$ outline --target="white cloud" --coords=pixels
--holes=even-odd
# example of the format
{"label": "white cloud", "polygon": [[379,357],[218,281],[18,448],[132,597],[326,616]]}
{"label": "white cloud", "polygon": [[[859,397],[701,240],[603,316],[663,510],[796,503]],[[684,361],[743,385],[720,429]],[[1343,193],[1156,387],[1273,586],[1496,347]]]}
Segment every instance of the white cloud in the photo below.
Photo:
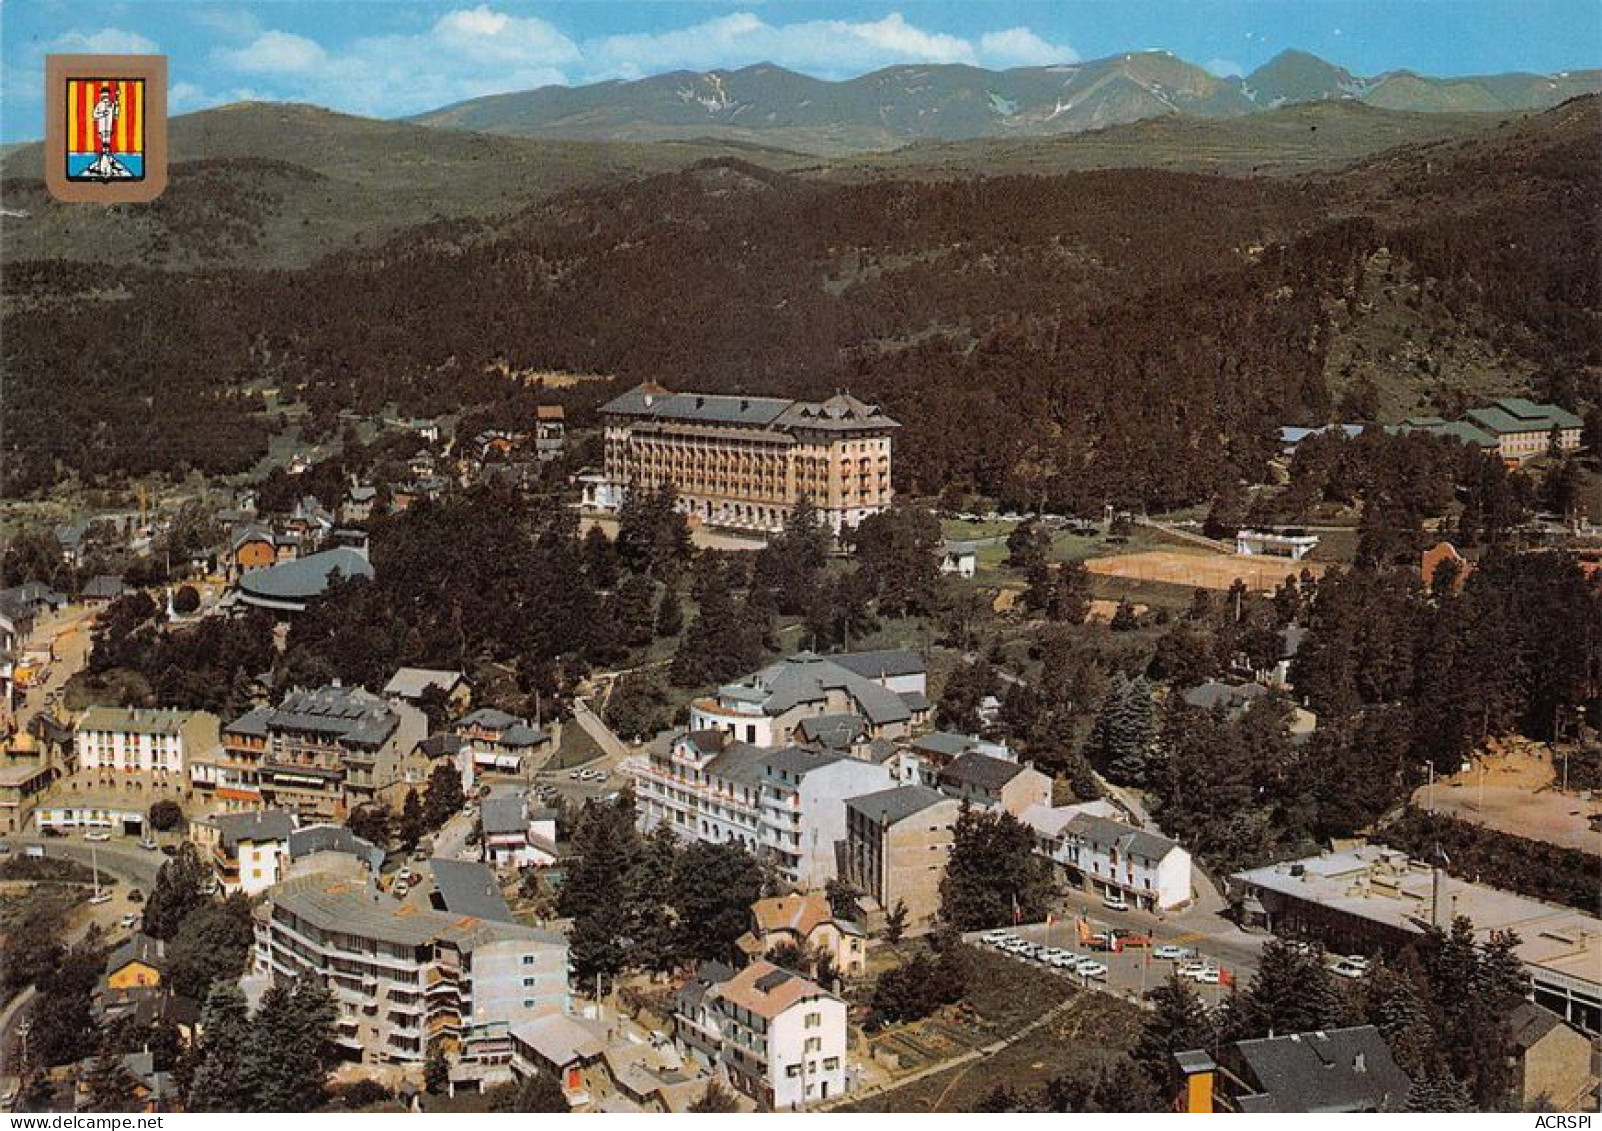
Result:
{"label": "white cloud", "polygon": [[255,14],[243,8],[197,5],[192,12],[192,17],[198,25],[237,41],[245,41],[255,38],[265,29]]}
{"label": "white cloud", "polygon": [[90,33],[75,30],[67,32],[55,39],[50,46],[51,52],[56,53],[117,54],[157,54],[160,50],[155,42],[137,33],[109,27]]}
{"label": "white cloud", "polygon": [[1071,46],[1052,44],[1024,26],[1001,31],[986,33],[980,37],[979,54],[988,65],[1001,67],[1020,66],[1036,66],[1079,61],[1079,55]]}
{"label": "white cloud", "polygon": [[296,74],[313,72],[326,64],[329,58],[327,52],[315,41],[303,36],[269,29],[243,48],[218,48],[212,52],[214,61],[227,68],[249,74]]}
{"label": "white cloud", "polygon": [[842,76],[897,63],[977,63],[978,55],[971,43],[957,36],[920,29],[895,12],[875,21],[817,20],[775,25],[748,11],[715,18],[694,26],[657,33],[637,33],[603,37],[584,44],[584,56],[593,77],[629,77],[679,67],[701,70],[736,67],[764,62],[821,75]]}
{"label": "white cloud", "polygon": [[1220,58],[1210,59],[1203,68],[1217,77],[1242,77],[1245,73],[1241,64],[1232,60]]}
{"label": "white cloud", "polygon": [[821,19],[775,24],[744,8],[685,27],[658,32],[606,35],[578,43],[543,18],[510,14],[481,3],[447,12],[424,29],[365,37],[337,46],[280,30],[256,30],[246,43],[213,48],[210,59],[225,73],[214,86],[229,87],[228,74],[254,77],[275,87],[282,98],[313,102],[343,111],[388,117],[401,116],[488,94],[608,79],[633,79],[671,69],[712,70],[767,62],[828,78],[845,78],[888,65],[911,63],[966,63],[1002,67],[1076,61],[1077,53],[1065,44],[1052,44],[1025,26],[994,31],[972,39],[918,27],[896,11],[875,20]]}

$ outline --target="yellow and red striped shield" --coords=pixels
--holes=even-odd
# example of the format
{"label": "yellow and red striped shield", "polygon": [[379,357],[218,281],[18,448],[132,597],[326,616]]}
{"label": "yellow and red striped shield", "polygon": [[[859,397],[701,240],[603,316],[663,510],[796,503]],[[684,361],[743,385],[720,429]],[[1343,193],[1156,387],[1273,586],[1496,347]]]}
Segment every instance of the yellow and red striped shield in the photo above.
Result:
{"label": "yellow and red striped shield", "polygon": [[135,179],[141,177],[145,145],[145,81],[139,78],[72,78],[65,83],[68,177],[77,177],[107,150]]}

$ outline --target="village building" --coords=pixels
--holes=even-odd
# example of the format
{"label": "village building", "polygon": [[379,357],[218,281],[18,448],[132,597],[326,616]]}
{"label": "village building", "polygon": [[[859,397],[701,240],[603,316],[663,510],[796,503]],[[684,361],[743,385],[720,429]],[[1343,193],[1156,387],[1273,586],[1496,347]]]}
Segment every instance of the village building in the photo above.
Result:
{"label": "village building", "polygon": [[1594,1096],[1596,1077],[1593,1071],[1592,1041],[1552,1012],[1527,1000],[1515,1007],[1509,1019],[1509,1031],[1514,1079],[1514,1098],[1524,1110],[1581,1111],[1586,1096]]}
{"label": "village building", "polygon": [[899,905],[905,909],[908,934],[922,933],[932,925],[940,909],[940,884],[954,841],[954,828],[962,803],[941,792],[920,785],[905,785],[852,797],[847,803],[847,836],[843,855],[846,880],[863,892],[874,918],[891,915]]}
{"label": "village building", "polygon": [[290,839],[299,823],[292,813],[278,809],[238,813],[222,813],[190,823],[190,838],[209,860],[220,887],[227,893],[238,891],[253,897],[287,878],[290,862]]}
{"label": "village building", "polygon": [[847,1003],[806,978],[759,959],[738,972],[713,982],[698,973],[691,980],[699,983],[694,994],[681,993],[676,1000],[675,1031],[692,1050],[711,1050],[737,1091],[767,1110],[796,1110],[814,1102],[840,1097],[846,1089]]}
{"label": "village building", "polygon": [[555,751],[555,740],[552,734],[532,724],[526,719],[495,708],[485,707],[474,711],[452,723],[451,732],[462,740],[458,761],[465,788],[471,789],[481,776],[505,778],[527,778]]}
{"label": "village building", "polygon": [[111,789],[102,790],[88,789],[69,794],[38,799],[34,807],[33,821],[36,832],[46,835],[101,831],[134,838],[144,837],[147,829],[146,807],[139,802],[130,799],[119,790]]}
{"label": "village building", "polygon": [[973,579],[977,568],[978,554],[978,544],[970,542],[946,541],[942,547],[940,569],[941,574],[956,576],[966,580]]}
{"label": "village building", "polygon": [[862,928],[853,921],[836,918],[823,891],[812,891],[757,900],[751,907],[751,928],[736,944],[748,958],[766,958],[777,948],[788,945],[803,953],[826,954],[836,971],[847,977],[860,975],[865,968],[866,950]]}
{"label": "village building", "polygon": [[32,758],[22,759],[8,759],[0,764],[0,834],[13,835],[25,832],[33,818],[35,805],[58,776],[58,770],[48,762]]}
{"label": "village building", "polygon": [[496,868],[515,869],[552,866],[558,859],[556,810],[534,804],[526,790],[499,790],[481,800],[479,811],[481,847],[485,861]]}
{"label": "village building", "polygon": [[868,737],[896,739],[909,736],[912,728],[926,720],[929,712],[925,663],[916,653],[898,650],[822,656],[803,651],[717,690],[714,696],[691,702],[689,730],[724,730],[735,739],[761,747],[776,747],[799,739],[802,720],[818,716],[854,715],[866,720]]}
{"label": "village building", "polygon": [[938,789],[950,796],[984,808],[998,807],[1016,817],[1033,805],[1050,805],[1053,779],[1027,765],[977,752],[960,754],[937,772]]}
{"label": "village building", "polygon": [[1465,414],[1473,424],[1496,439],[1499,453],[1510,465],[1548,454],[1555,438],[1558,453],[1563,454],[1579,451],[1584,421],[1579,416],[1554,404],[1538,404],[1519,396],[1496,399],[1491,405],[1471,410]]}
{"label": "village building", "polygon": [[1317,535],[1246,529],[1240,529],[1235,536],[1235,554],[1246,556],[1258,556],[1263,555],[1285,557],[1293,561],[1301,561],[1319,542]]}
{"label": "village building", "polygon": [[535,446],[537,458],[542,462],[548,462],[560,458],[563,452],[565,443],[565,409],[559,405],[541,405],[536,408]]}
{"label": "village building", "polygon": [[220,747],[219,718],[208,712],[190,712],[164,709],[91,707],[78,716],[75,725],[75,749],[77,770],[121,774],[148,774],[187,777],[191,763],[205,764]]}
{"label": "village building", "polygon": [[1396,950],[1416,940],[1433,925],[1446,929],[1457,915],[1471,920],[1477,940],[1486,941],[1494,931],[1515,930],[1521,940],[1515,951],[1532,978],[1532,1000],[1592,1036],[1602,1032],[1602,921],[1597,916],[1455,877],[1393,849],[1370,844],[1344,852],[1331,852],[1240,872],[1229,877],[1229,894],[1241,901],[1245,920],[1287,937],[1320,939],[1330,949],[1345,953]]}
{"label": "village building", "polygon": [[256,918],[255,971],[281,986],[307,974],[323,979],[336,997],[335,1043],[344,1053],[368,1063],[422,1063],[434,1043],[466,1060],[501,1065],[512,1060],[512,1028],[546,1014],[567,1010],[567,941],[560,935],[528,927],[404,903],[368,884],[322,874],[292,879],[269,890]]}
{"label": "village building", "polygon": [[1176,1111],[1192,1113],[1230,1112],[1252,1114],[1281,1113],[1336,1114],[1404,1111],[1413,1084],[1398,1066],[1385,1040],[1373,1025],[1280,1035],[1223,1044],[1215,1050],[1191,1050],[1174,1054],[1179,1082]]}
{"label": "village building", "polygon": [[763,760],[763,783],[760,821],[762,833],[760,843],[782,877],[803,890],[822,887],[838,876],[838,846],[847,839],[846,799],[895,785],[889,767],[835,753],[819,753],[795,747],[769,752]]}
{"label": "village building", "polygon": [[592,501],[615,508],[627,492],[671,485],[688,515],[711,526],[766,533],[777,532],[802,495],[810,498],[824,524],[837,535],[891,505],[892,434],[900,425],[874,406],[842,393],[818,403],[772,398],[670,392],[647,382],[602,406],[605,452],[601,481],[589,494]]}
{"label": "village building", "polygon": [[1050,862],[1059,877],[1097,895],[1122,897],[1132,906],[1143,910],[1172,910],[1188,904],[1192,897],[1192,861],[1189,853],[1172,840],[1090,810],[1090,806],[1049,807],[1032,805],[1021,813],[1019,818],[1035,832],[1036,852]]}
{"label": "village building", "polygon": [[427,720],[420,710],[402,701],[385,699],[358,688],[335,684],[321,688],[292,690],[276,708],[256,708],[223,727],[223,757],[213,781],[219,793],[226,789],[246,807],[268,806],[285,809],[307,819],[341,819],[357,806],[373,802],[401,780],[403,763],[426,734]]}
{"label": "village building", "polygon": [[462,672],[449,670],[403,667],[398,669],[385,685],[382,692],[387,697],[402,699],[416,706],[420,706],[429,687],[439,689],[452,716],[466,712],[471,702],[472,690]]}

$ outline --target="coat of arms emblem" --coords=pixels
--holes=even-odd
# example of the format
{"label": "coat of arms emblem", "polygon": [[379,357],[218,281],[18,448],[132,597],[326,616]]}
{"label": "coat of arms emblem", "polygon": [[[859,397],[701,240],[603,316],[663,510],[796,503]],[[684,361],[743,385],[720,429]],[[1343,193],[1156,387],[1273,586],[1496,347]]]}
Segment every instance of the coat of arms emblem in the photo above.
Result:
{"label": "coat of arms emblem", "polygon": [[47,116],[46,181],[53,195],[70,202],[124,203],[150,200],[166,186],[165,59],[159,56],[49,56],[47,60]]}

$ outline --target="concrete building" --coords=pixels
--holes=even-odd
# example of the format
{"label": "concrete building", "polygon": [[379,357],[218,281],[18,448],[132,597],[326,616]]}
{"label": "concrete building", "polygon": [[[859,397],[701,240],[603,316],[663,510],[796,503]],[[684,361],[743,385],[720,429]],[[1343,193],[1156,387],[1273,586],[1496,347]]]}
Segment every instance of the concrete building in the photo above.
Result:
{"label": "concrete building", "polygon": [[202,762],[220,747],[218,718],[208,712],[188,712],[162,709],[90,707],[77,718],[75,728],[75,750],[79,771],[106,771],[121,774],[140,773],[181,777],[187,775],[191,760]]}
{"label": "concrete building", "polygon": [[418,708],[399,700],[386,700],[357,687],[349,688],[336,684],[313,690],[295,689],[275,708],[258,708],[223,727],[223,758],[215,769],[214,780],[220,792],[225,787],[247,807],[267,806],[285,809],[309,820],[343,819],[352,809],[375,801],[402,779],[404,762],[427,732],[427,719]]}
{"label": "concrete building", "polygon": [[287,878],[290,864],[290,837],[299,825],[293,814],[282,811],[272,810],[243,813],[224,813],[190,823],[190,838],[209,859],[220,886],[227,893],[238,891],[254,896]]}
{"label": "concrete building", "polygon": [[694,1007],[694,1016],[675,1015],[676,1030],[697,1032],[691,1046],[715,1047],[717,1061],[725,1068],[735,1089],[766,1110],[791,1110],[842,1095],[846,1088],[847,1003],[800,975],[761,960],[705,988]]}
{"label": "concrete building", "polygon": [[1508,891],[1455,878],[1390,848],[1371,844],[1348,852],[1328,853],[1236,873],[1229,880],[1230,893],[1241,898],[1248,921],[1259,922],[1278,935],[1319,939],[1332,949],[1343,952],[1401,948],[1434,925],[1447,928],[1457,915],[1471,920],[1477,940],[1485,941],[1493,931],[1516,930],[1521,940],[1516,952],[1531,975],[1533,1000],[1581,1030],[1594,1035],[1602,1031],[1602,918],[1581,911],[1543,902]]}
{"label": "concrete building", "polygon": [[648,382],[602,406],[605,449],[602,488],[587,492],[593,501],[620,501],[627,491],[672,484],[686,513],[708,525],[765,533],[777,532],[801,496],[810,497],[824,523],[838,534],[890,505],[893,495],[891,482],[892,434],[900,426],[877,407],[842,393],[820,403],[756,397],[676,393]]}
{"label": "concrete building", "polygon": [[1581,1111],[1586,1095],[1593,1095],[1597,1080],[1592,1069],[1592,1042],[1553,1013],[1532,1002],[1522,1002],[1513,1012],[1509,1020],[1514,1074],[1514,1094],[1519,1105],[1526,1110]]}
{"label": "concrete building", "polygon": [[1269,531],[1243,529],[1237,531],[1235,553],[1245,556],[1259,556],[1263,555],[1285,557],[1293,561],[1301,561],[1320,541],[1316,535],[1304,534],[1298,535]]}
{"label": "concrete building", "polygon": [[1169,910],[1186,905],[1192,898],[1192,861],[1189,853],[1172,840],[1076,806],[1058,808],[1031,806],[1019,816],[1035,833],[1037,853],[1049,860],[1060,877],[1098,895],[1120,895],[1137,908]]}
{"label": "concrete building", "polygon": [[0,834],[13,835],[26,831],[33,818],[35,804],[56,778],[56,770],[50,763],[34,759],[8,760],[0,765]]}
{"label": "concrete building", "polygon": [[563,936],[511,923],[490,921],[397,900],[370,885],[325,874],[290,880],[269,890],[256,916],[255,970],[280,985],[309,973],[327,982],[337,1002],[336,1041],[342,1051],[367,1063],[421,1063],[434,1042],[462,1058],[484,1064],[504,1064],[512,1058],[511,1029],[543,1015],[564,1012],[568,1006],[567,945]]}
{"label": "concrete building", "polygon": [[847,834],[844,854],[845,878],[862,891],[882,915],[891,914],[899,903],[906,908],[908,934],[927,930],[938,914],[940,905],[939,887],[954,840],[954,828],[962,803],[941,792],[919,785],[905,785],[853,797],[847,803]]}
{"label": "concrete building", "polygon": [[1506,462],[1517,464],[1548,453],[1555,431],[1559,452],[1571,453],[1579,450],[1584,422],[1580,417],[1554,404],[1538,404],[1519,397],[1500,398],[1484,408],[1470,410],[1466,415],[1473,424],[1496,439],[1499,453]]}
{"label": "concrete building", "polygon": [[762,846],[784,878],[802,889],[821,888],[838,876],[838,845],[847,839],[846,798],[892,787],[895,783],[888,767],[834,753],[820,753],[792,747],[768,753],[763,760],[763,785],[761,805]]}
{"label": "concrete building", "polygon": [[123,796],[117,791],[100,791],[90,790],[37,802],[33,812],[33,822],[36,831],[44,835],[49,829],[65,834],[83,831],[102,831],[129,837],[142,837],[146,831],[146,810],[144,806]]}
{"label": "concrete building", "polygon": [[494,708],[485,707],[474,711],[453,723],[450,732],[462,740],[458,761],[465,787],[470,789],[480,777],[497,777],[503,779],[528,778],[554,752],[555,740],[549,732],[530,724],[528,720]]}
{"label": "concrete building", "polygon": [[502,790],[484,798],[480,804],[481,847],[485,862],[496,868],[548,867],[557,861],[557,812],[553,809],[533,804],[527,793],[521,790]]}
{"label": "concrete building", "polygon": [[690,709],[690,730],[722,730],[741,741],[761,747],[776,747],[799,739],[802,720],[822,716],[854,715],[866,720],[869,737],[894,739],[909,736],[912,727],[926,720],[929,711],[925,664],[915,652],[896,650],[823,656],[803,651],[717,690],[714,698],[694,700]]}
{"label": "concrete building", "polygon": [[999,807],[1016,817],[1035,805],[1051,805],[1052,779],[1029,766],[977,752],[969,752],[958,756],[937,772],[938,789],[950,796],[980,807]]}
{"label": "concrete building", "polygon": [[282,614],[299,614],[326,592],[336,577],[348,580],[374,577],[374,572],[365,547],[337,546],[323,551],[243,573],[236,581],[235,597],[240,604]]}

